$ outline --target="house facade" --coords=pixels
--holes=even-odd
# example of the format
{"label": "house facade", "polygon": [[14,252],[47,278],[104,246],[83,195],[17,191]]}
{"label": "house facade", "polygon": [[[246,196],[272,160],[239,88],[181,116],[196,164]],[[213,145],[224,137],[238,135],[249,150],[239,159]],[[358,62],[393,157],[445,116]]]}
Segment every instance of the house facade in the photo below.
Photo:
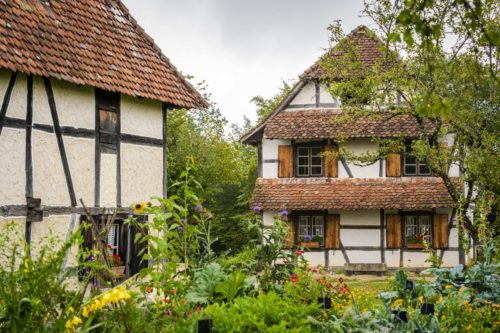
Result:
{"label": "house facade", "polygon": [[131,204],[140,201],[146,201],[152,196],[166,196],[166,121],[168,110],[179,108],[204,108],[207,104],[203,98],[185,79],[138,24],[119,0],[50,1],[33,0],[7,0],[0,3],[0,225],[13,220],[23,227],[28,243],[38,241],[51,230],[63,238],[78,226],[84,215],[82,203],[96,216],[118,210],[118,218],[107,240],[126,262],[128,274],[137,270],[138,260],[134,258],[133,231],[121,222],[132,214]]}
{"label": "house facade", "polygon": [[[336,153],[341,150],[356,154],[375,152],[380,148],[374,138],[417,138],[422,130],[414,119],[406,115],[386,117],[382,114],[376,118],[361,117],[354,122],[343,123],[342,100],[330,94],[323,78],[325,74],[319,61],[301,75],[300,79],[280,105],[263,121],[243,137],[241,141],[258,147],[259,176],[254,192],[253,204],[262,207],[264,225],[271,225],[279,212],[286,211],[289,230],[289,247],[302,246],[308,248],[305,254],[311,265],[322,265],[332,268],[356,263],[384,265],[389,268],[402,267],[419,268],[429,265],[420,240],[424,232],[429,242],[441,257],[445,266],[453,266],[463,260],[463,255],[459,253],[458,234],[452,220],[453,203],[442,181],[433,175],[426,164],[409,155],[392,153],[370,165],[360,166],[350,162]],[[377,37],[365,27],[358,27],[346,37],[359,49],[361,60],[368,66],[381,56]],[[458,167],[450,162],[449,173],[454,181],[460,182]]]}

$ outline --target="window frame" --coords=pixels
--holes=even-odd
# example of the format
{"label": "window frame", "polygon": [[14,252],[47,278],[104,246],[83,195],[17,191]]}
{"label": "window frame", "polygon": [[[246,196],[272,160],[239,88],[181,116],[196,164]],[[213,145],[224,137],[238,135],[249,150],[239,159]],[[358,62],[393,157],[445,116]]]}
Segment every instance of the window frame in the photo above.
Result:
{"label": "window frame", "polygon": [[[319,142],[296,142],[292,143],[294,159],[293,164],[293,173],[294,177],[303,178],[313,178],[324,177],[325,171],[325,163],[323,154],[325,149],[325,144],[324,140]],[[299,165],[299,150],[301,149],[308,148],[308,166],[307,164],[308,171],[308,175],[300,175],[299,172],[301,166]],[[321,173],[316,175],[312,175],[312,167],[319,167],[319,165],[312,165],[312,157],[319,157],[316,155],[312,156],[312,149],[319,148],[320,150],[319,156],[321,160]]]}
{"label": "window frame", "polygon": [[[296,230],[294,239],[294,243],[296,246],[300,245],[301,231],[300,217],[308,217],[309,219],[308,223],[310,223],[309,227],[312,229],[313,228],[312,221],[311,217],[321,217],[323,220],[322,227],[323,239],[320,243],[320,249],[324,249],[326,238],[326,224],[328,212],[326,211],[297,211],[292,213],[292,217],[294,225],[295,230]],[[317,249],[310,249],[313,250],[319,250]],[[312,234],[311,232],[311,236],[313,236]]]}
{"label": "window frame", "polygon": [[[409,212],[405,212],[400,214],[402,220],[401,226],[402,248],[408,249],[407,235],[406,230],[407,232],[407,218],[412,217],[417,217],[417,224],[416,226],[419,233],[421,229],[420,221],[418,221],[419,218],[426,217],[428,218],[428,231],[429,229],[428,235],[431,237],[427,241],[432,247],[434,234],[433,220],[434,218],[432,212],[424,211],[411,211]],[[423,248],[423,244],[422,246],[414,246],[410,248],[417,248],[419,249]],[[421,235],[418,233],[414,235]]]}
{"label": "window frame", "polygon": [[[102,152],[104,153],[117,154],[119,149],[121,130],[121,114],[120,109],[121,101],[121,97],[120,93],[111,92],[95,88],[96,112],[96,126],[97,138]],[[101,116],[105,113],[115,116],[114,123],[111,121],[115,127],[112,131],[106,128],[102,128],[103,123],[102,118],[109,118]]]}

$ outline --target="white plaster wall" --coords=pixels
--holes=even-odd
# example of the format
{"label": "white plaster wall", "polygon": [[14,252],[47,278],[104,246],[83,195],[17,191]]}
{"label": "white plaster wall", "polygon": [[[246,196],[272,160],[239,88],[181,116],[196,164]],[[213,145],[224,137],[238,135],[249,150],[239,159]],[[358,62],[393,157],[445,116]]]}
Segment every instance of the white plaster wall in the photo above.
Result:
{"label": "white plaster wall", "polygon": [[449,247],[458,247],[459,245],[458,229],[455,227],[453,227],[450,231],[449,241],[448,243]]}
{"label": "white plaster wall", "polygon": [[[368,139],[355,139],[347,141],[339,146],[355,154],[359,154],[368,152],[372,153],[378,151],[378,145],[372,142]],[[366,166],[357,166],[351,163],[348,163],[349,168],[354,178],[379,178],[379,163],[378,161],[373,164]],[[341,162],[339,162],[339,178],[349,178],[348,174]]]}
{"label": "white plaster wall", "polygon": [[25,191],[25,131],[16,129],[3,128],[0,138],[0,205],[13,204],[26,204]]}
{"label": "white plaster wall", "polygon": [[117,160],[117,155],[113,154],[101,154],[101,164],[100,187],[100,207],[116,207],[117,189],[117,180],[116,176]]}
{"label": "white plaster wall", "polygon": [[443,257],[443,265],[441,266],[448,267],[453,267],[459,264],[459,252],[457,251],[445,251]]}
{"label": "white plaster wall", "polygon": [[387,267],[399,267],[400,261],[400,250],[398,249],[385,249],[385,259]]}
{"label": "white plaster wall", "polygon": [[301,90],[289,104],[289,105],[306,104],[314,104],[316,103],[315,90],[315,86],[314,82],[308,82]]}
{"label": "white plaster wall", "polygon": [[[80,128],[95,129],[95,88],[88,86],[79,86],[55,79],[51,79],[58,116],[59,121],[61,126],[68,126]],[[47,96],[42,79],[35,76],[34,85],[34,123],[40,123],[53,124],[47,99]]]}
{"label": "white plaster wall", "polygon": [[162,139],[163,135],[162,112],[161,102],[135,98],[128,96],[122,94],[121,103],[121,132],[124,133],[156,138]]}
{"label": "white plaster wall", "polygon": [[279,214],[278,213],[277,211],[264,211],[262,217],[264,226],[265,225],[273,225],[274,223],[274,217]]}
{"label": "white plaster wall", "polygon": [[342,242],[344,246],[375,246],[380,247],[380,230],[368,230],[346,229],[340,229],[340,237]]}
{"label": "white plaster wall", "polygon": [[[408,267],[419,268],[430,267],[430,264],[425,262],[425,260],[427,260],[429,256],[428,254],[422,251],[411,251],[413,252],[404,251],[403,256],[403,267]],[[458,263],[458,259],[456,263],[457,265]]]}
{"label": "white plaster wall", "polygon": [[343,267],[346,262],[342,253],[340,249],[338,249],[332,251],[330,257],[329,256],[330,262],[330,266],[336,266]]}
{"label": "white plaster wall", "polygon": [[122,205],[127,206],[139,201],[147,201],[153,196],[163,196],[163,183],[162,179],[163,175],[163,151],[161,147],[152,147],[121,143],[121,159],[122,201]]}
{"label": "white plaster wall", "polygon": [[308,262],[308,266],[316,266],[320,265],[324,266],[325,264],[325,256],[324,251],[318,252],[314,251],[316,252],[305,251],[303,255],[304,257]]}
{"label": "white plaster wall", "polygon": [[[95,140],[93,139],[76,138],[72,137],[64,136],[65,148],[72,178],[76,197],[78,205],[80,205],[80,198],[83,199],[86,206],[93,206],[94,202],[95,152]],[[62,191],[66,190],[66,187],[61,187]],[[60,157],[56,156],[56,160]]]}
{"label": "white plaster wall", "polygon": [[349,259],[350,263],[381,263],[381,258],[380,251],[367,251],[351,250],[347,250],[346,252]]}
{"label": "white plaster wall", "polygon": [[380,212],[377,210],[370,210],[348,211],[333,211],[332,209],[331,214],[340,214],[340,225],[373,225],[380,226]]}
{"label": "white plaster wall", "polygon": [[275,140],[263,139],[262,144],[262,158],[263,162],[262,169],[262,178],[278,178],[278,162],[268,163],[264,163],[264,160],[270,160],[268,159],[278,160],[278,147],[281,145],[290,145],[292,141],[288,140]]}
{"label": "white plaster wall", "polygon": [[322,84],[320,84],[320,103],[335,104],[336,108],[340,106],[340,103],[336,100],[338,99],[334,99],[327,89],[326,85]]}
{"label": "white plaster wall", "polygon": [[70,206],[70,200],[59,150],[57,143],[55,134],[38,131],[33,131],[33,172],[34,198],[42,198],[42,205],[55,206]]}
{"label": "white plaster wall", "polygon": [[[14,87],[12,91],[10,102],[7,111],[6,116],[15,118],[26,119],[27,99],[27,80],[25,74],[18,73]],[[11,72],[3,70],[0,79],[0,90],[2,93],[0,101],[3,101],[4,92],[6,91],[10,78]]]}

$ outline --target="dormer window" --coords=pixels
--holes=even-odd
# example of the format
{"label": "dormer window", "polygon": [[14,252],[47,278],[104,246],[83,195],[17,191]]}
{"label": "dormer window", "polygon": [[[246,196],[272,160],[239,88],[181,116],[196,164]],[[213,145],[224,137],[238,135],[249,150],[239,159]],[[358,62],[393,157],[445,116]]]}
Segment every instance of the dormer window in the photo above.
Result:
{"label": "dormer window", "polygon": [[296,164],[297,176],[300,177],[319,177],[323,176],[323,159],[322,155],[323,149],[321,146],[297,146]]}

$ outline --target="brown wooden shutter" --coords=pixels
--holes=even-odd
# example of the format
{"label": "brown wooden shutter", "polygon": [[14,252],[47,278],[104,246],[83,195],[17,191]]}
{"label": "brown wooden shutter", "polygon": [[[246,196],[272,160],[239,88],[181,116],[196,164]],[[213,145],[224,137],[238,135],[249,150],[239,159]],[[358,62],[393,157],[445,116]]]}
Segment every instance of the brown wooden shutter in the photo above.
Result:
{"label": "brown wooden shutter", "polygon": [[340,215],[328,215],[326,220],[325,241],[325,249],[336,249],[340,248]]}
{"label": "brown wooden shutter", "polygon": [[288,229],[288,235],[287,248],[292,248],[295,244],[295,227],[294,222],[290,219],[285,223],[287,223]]}
{"label": "brown wooden shutter", "polygon": [[278,148],[278,177],[283,178],[291,178],[293,171],[293,150],[291,145],[287,146],[281,145]]}
{"label": "brown wooden shutter", "polygon": [[338,147],[335,145],[326,145],[325,148],[325,153],[327,153],[324,159],[325,171],[325,177],[338,177],[338,157],[337,155],[338,151]]}
{"label": "brown wooden shutter", "polygon": [[434,248],[439,249],[443,249],[448,247],[448,214],[434,214],[433,227],[432,244]]}
{"label": "brown wooden shutter", "polygon": [[[144,254],[146,254],[147,248],[147,242],[142,242],[136,241],[136,237],[139,232],[143,236],[149,232],[146,227],[135,225],[130,225],[129,233],[131,234],[129,239],[130,253],[129,268],[130,276],[136,274],[142,269],[148,267],[148,261],[143,259]],[[138,222],[142,219],[141,223],[147,223],[147,217],[143,216],[138,218]]]}
{"label": "brown wooden shutter", "polygon": [[386,176],[389,177],[400,177],[401,175],[401,155],[399,154],[392,153],[387,155],[386,160]]}
{"label": "brown wooden shutter", "polygon": [[387,214],[386,216],[387,228],[386,232],[387,246],[388,249],[398,249],[402,247],[401,223],[401,216],[396,214]]}

